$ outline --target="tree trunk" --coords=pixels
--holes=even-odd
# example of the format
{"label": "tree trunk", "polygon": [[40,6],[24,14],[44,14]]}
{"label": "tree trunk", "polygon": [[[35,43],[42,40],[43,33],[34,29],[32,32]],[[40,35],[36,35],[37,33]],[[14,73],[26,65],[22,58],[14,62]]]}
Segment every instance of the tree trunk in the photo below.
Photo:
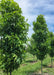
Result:
{"label": "tree trunk", "polygon": [[11,72],[10,70],[10,75],[12,75]]}
{"label": "tree trunk", "polygon": [[7,75],[8,75],[8,69],[7,71]]}
{"label": "tree trunk", "polygon": [[7,74],[8,75],[8,71]]}
{"label": "tree trunk", "polygon": [[41,61],[41,75],[42,75],[43,71],[42,70],[42,59]]}
{"label": "tree trunk", "polygon": [[53,61],[51,57],[51,67],[53,67]]}

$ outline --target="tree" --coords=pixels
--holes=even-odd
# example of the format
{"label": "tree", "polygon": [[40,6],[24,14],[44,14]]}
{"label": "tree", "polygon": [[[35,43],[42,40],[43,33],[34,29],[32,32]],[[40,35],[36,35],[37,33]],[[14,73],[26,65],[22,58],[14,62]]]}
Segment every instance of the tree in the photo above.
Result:
{"label": "tree", "polygon": [[43,15],[39,15],[37,18],[36,23],[34,20],[33,25],[34,34],[32,36],[34,40],[36,47],[36,53],[37,59],[41,60],[41,73],[42,71],[42,62],[45,57],[45,56],[47,52],[47,46],[46,42],[48,37],[48,30],[46,22]]}
{"label": "tree", "polygon": [[53,61],[54,53],[54,34],[51,32],[49,33],[50,37],[49,35],[50,41],[49,50],[49,54],[51,58],[51,67],[53,66],[53,62],[52,61]]}
{"label": "tree", "polygon": [[6,71],[7,75],[8,75],[8,72],[10,72],[10,75],[12,75],[12,71],[15,69],[17,69],[20,65],[22,61],[22,55],[24,52],[24,47],[25,49],[24,44],[26,43],[27,39],[27,34],[29,25],[26,20],[25,22],[25,18],[22,16],[22,12],[21,9],[17,3],[15,2],[13,1],[15,0],[1,0],[0,6],[1,6],[0,10],[1,8],[0,12],[2,16],[3,19],[3,23],[1,24],[0,25],[1,26],[0,31],[1,32],[0,36],[4,37],[2,39],[2,49],[1,47],[2,51],[2,57],[3,55],[2,62],[2,67],[5,73]]}

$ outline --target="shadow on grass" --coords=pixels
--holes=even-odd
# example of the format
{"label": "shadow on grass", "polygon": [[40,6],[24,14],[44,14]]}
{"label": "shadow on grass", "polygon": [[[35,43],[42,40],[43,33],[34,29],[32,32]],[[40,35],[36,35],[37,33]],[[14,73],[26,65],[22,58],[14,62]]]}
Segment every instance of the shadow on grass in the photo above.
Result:
{"label": "shadow on grass", "polygon": [[43,67],[47,67],[48,69],[48,65],[44,64],[43,63]]}
{"label": "shadow on grass", "polygon": [[51,65],[49,65],[43,64],[43,67],[48,68],[52,68]]}
{"label": "shadow on grass", "polygon": [[38,61],[33,60],[35,61],[31,60],[28,60],[24,62],[31,63],[36,63]]}
{"label": "shadow on grass", "polygon": [[34,71],[23,71],[27,74],[25,75],[41,75],[41,74]]}
{"label": "shadow on grass", "polygon": [[44,74],[32,72],[27,72],[26,75],[48,75],[48,73],[42,73]]}

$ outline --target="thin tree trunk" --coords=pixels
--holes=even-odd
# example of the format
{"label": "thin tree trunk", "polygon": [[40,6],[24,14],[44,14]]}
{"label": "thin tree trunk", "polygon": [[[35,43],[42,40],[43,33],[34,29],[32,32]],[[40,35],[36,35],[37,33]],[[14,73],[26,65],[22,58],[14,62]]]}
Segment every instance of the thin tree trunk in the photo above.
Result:
{"label": "thin tree trunk", "polygon": [[43,71],[42,70],[42,59],[41,61],[41,75],[42,75]]}
{"label": "thin tree trunk", "polygon": [[8,75],[8,71],[7,74]]}
{"label": "thin tree trunk", "polygon": [[7,75],[8,75],[8,69],[7,71]]}
{"label": "thin tree trunk", "polygon": [[10,70],[10,75],[12,75],[11,72]]}
{"label": "thin tree trunk", "polygon": [[51,57],[51,67],[53,67],[53,61]]}

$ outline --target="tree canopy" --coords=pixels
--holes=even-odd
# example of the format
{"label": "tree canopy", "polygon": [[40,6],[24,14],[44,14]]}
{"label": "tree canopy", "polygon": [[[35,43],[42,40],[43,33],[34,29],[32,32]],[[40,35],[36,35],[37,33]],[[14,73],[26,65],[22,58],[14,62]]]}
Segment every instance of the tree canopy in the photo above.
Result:
{"label": "tree canopy", "polygon": [[37,21],[35,22],[33,22],[33,26],[34,34],[32,36],[34,40],[36,43],[36,54],[38,59],[43,60],[47,52],[47,47],[46,43],[48,36],[48,30],[46,22],[43,16],[44,15],[40,15],[37,17]]}

